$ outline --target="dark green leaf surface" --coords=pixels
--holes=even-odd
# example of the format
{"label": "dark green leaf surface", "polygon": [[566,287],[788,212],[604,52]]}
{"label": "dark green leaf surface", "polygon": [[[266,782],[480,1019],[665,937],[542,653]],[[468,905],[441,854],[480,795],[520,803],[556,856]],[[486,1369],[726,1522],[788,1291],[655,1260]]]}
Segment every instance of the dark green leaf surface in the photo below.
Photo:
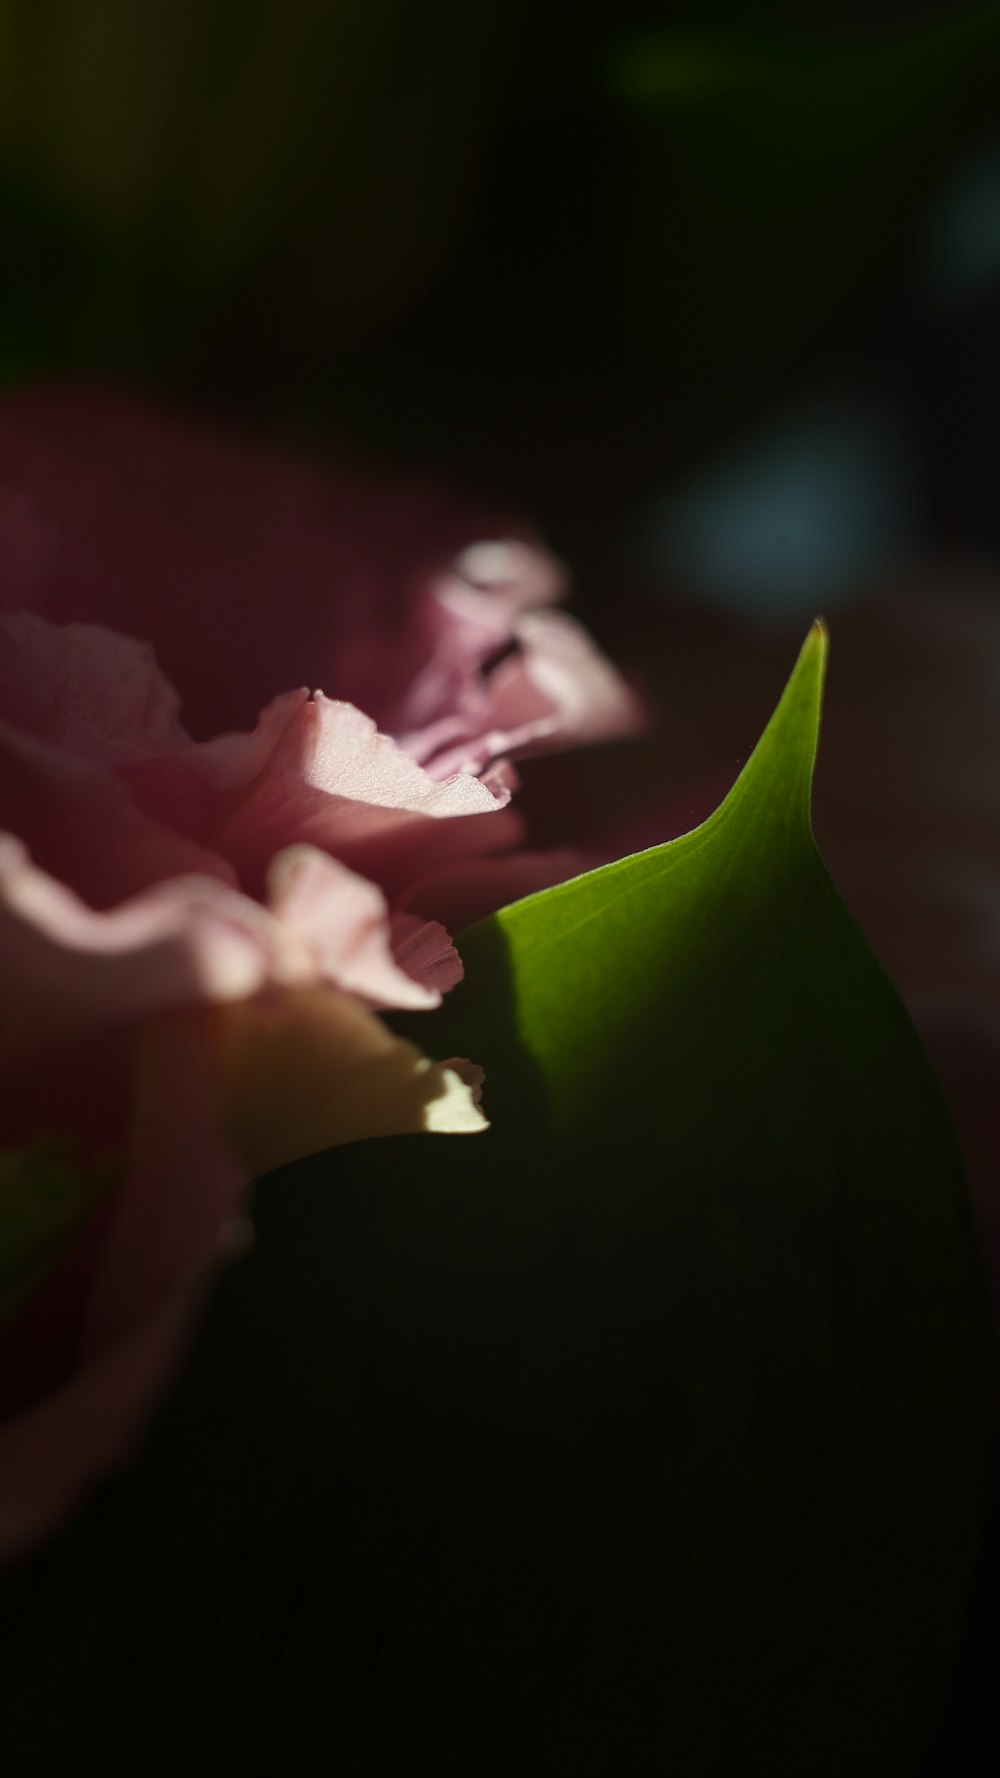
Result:
{"label": "dark green leaf surface", "polygon": [[35,1756],[154,1772],[514,1775],[669,1774],[685,1778],[907,1778],[920,1770],[960,1633],[980,1519],[989,1389],[983,1290],[965,1190],[943,1104],[904,1012],[833,891],[809,836],[809,799],[826,639],[816,629],[759,748],[721,810],[694,834],[513,906],[466,936],[467,983],[419,1036],[439,1054],[461,1049],[486,1061],[493,1130],[475,1140],[400,1139],[327,1156],[266,1181],[259,1193],[257,1247],[220,1290],[195,1362],[135,1471],[107,1488],[60,1547],[23,1576],[8,1604],[8,1732]]}

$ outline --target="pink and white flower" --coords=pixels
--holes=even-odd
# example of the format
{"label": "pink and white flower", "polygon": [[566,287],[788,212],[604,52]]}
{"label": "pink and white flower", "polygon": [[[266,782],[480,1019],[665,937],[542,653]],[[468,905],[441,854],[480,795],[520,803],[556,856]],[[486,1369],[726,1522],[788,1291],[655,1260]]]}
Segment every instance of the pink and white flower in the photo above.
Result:
{"label": "pink and white flower", "polygon": [[[561,572],[535,541],[428,492],[392,491],[259,451],[112,396],[51,391],[13,396],[0,409],[0,1020],[0,1250],[8,1228],[0,1308],[0,1557],[28,1546],[64,1515],[91,1479],[127,1453],[170,1370],[214,1262],[240,1238],[247,1182],[254,1174],[334,1143],[403,1130],[481,1130],[478,1069],[464,1061],[433,1062],[380,1021],[379,1010],[432,1008],[461,975],[460,959],[434,912],[459,909],[471,871],[478,908],[569,872],[573,857],[530,858],[512,798],[515,756],[626,732],[639,723],[639,705],[573,619],[556,609]],[[86,1214],[10,1233],[42,1139],[71,1158]]]}

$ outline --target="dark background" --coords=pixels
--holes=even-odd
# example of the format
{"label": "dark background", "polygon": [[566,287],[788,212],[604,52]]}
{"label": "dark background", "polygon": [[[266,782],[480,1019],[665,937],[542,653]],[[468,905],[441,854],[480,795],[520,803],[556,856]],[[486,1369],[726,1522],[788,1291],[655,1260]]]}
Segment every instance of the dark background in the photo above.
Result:
{"label": "dark background", "polygon": [[55,1],[0,9],[0,221],[6,246],[0,338],[8,379],[60,368],[144,383],[276,433],[372,461],[429,469],[523,509],[570,560],[594,622],[608,599],[620,623],[623,576],[661,599],[691,595],[717,609],[836,607],[888,564],[948,549],[996,550],[996,316],[1000,290],[1000,14],[990,5],[663,5],[371,0]]}

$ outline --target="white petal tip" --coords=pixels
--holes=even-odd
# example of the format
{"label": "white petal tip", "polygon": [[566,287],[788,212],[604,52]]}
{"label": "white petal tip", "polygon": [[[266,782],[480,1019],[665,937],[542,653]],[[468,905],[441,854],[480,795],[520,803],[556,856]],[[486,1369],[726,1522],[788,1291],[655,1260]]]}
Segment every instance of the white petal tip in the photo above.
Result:
{"label": "white petal tip", "polygon": [[481,1071],[463,1063],[438,1064],[437,1075],[442,1091],[425,1105],[423,1126],[426,1131],[438,1134],[461,1134],[476,1133],[489,1127],[488,1121],[479,1106]]}

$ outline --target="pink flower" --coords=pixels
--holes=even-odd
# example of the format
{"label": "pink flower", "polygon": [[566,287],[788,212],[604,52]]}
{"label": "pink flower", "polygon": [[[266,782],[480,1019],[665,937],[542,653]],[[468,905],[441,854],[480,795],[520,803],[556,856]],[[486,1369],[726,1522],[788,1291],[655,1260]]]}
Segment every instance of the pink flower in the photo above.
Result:
{"label": "pink flower", "polygon": [[446,930],[427,914],[461,908],[471,873],[479,906],[568,873],[573,859],[525,857],[511,757],[626,731],[638,724],[637,703],[572,619],[551,607],[562,588],[557,566],[531,539],[508,533],[430,493],[392,492],[270,456],[109,396],[53,391],[10,398],[0,410],[0,950],[5,983],[0,1042],[5,1093],[0,1118],[0,1315],[0,1556],[23,1549],[61,1518],[95,1474],[126,1455],[172,1365],[214,1261],[240,1239],[248,1177],[331,1144],[395,1130],[478,1130],[478,1071],[466,1062],[432,1062],[381,1023],[379,1008],[432,1008],[462,972]]}

